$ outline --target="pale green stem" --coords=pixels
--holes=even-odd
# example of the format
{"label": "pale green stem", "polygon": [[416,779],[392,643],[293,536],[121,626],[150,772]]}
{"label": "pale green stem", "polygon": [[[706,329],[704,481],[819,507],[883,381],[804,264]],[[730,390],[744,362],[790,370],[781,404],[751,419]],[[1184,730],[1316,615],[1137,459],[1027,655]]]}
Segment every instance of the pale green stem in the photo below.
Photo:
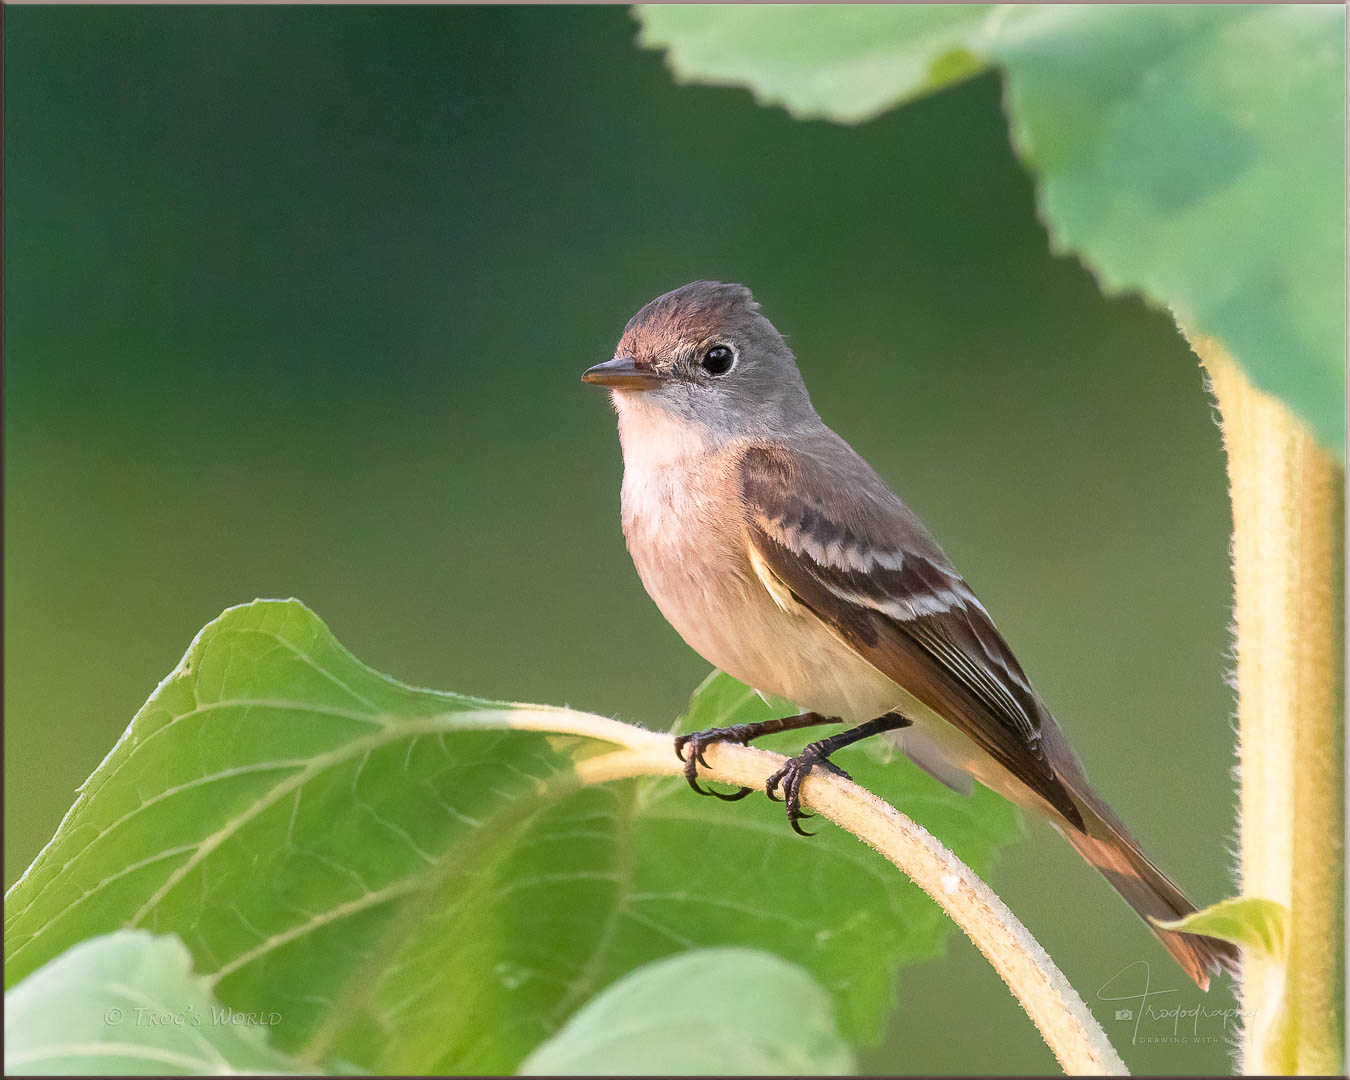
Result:
{"label": "pale green stem", "polygon": [[[1098,1022],[1038,942],[984,882],[925,829],[866,790],[836,776],[816,772],[808,776],[802,787],[803,802],[875,849],[934,899],[966,934],[997,971],[1035,1025],[1065,1072],[1074,1075],[1127,1075],[1127,1071]],[[590,736],[616,743],[624,748],[581,761],[576,770],[585,784],[646,775],[678,774],[682,768],[670,738],[604,718],[563,711],[524,709],[508,715],[512,726]],[[718,744],[706,750],[709,767],[699,772],[708,779],[759,790],[784,759],[781,755],[744,746]]]}
{"label": "pale green stem", "polygon": [[1245,954],[1241,997],[1244,1019],[1239,1066],[1249,1074],[1344,1074],[1344,910],[1343,581],[1343,467],[1277,399],[1255,388],[1216,341],[1187,333],[1207,371],[1220,408],[1233,509],[1233,557],[1238,699],[1240,888],[1242,895],[1278,901],[1290,912],[1287,958]]}

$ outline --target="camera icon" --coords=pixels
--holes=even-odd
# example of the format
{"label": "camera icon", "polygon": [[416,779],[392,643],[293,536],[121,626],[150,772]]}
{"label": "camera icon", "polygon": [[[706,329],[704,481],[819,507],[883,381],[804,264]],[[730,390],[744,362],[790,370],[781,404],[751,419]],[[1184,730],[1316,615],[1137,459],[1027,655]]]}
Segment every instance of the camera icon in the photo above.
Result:
{"label": "camera icon", "polygon": [[1115,1020],[1120,1021],[1128,1021],[1133,1019],[1133,1011],[1129,1009],[1117,1009],[1115,1012]]}

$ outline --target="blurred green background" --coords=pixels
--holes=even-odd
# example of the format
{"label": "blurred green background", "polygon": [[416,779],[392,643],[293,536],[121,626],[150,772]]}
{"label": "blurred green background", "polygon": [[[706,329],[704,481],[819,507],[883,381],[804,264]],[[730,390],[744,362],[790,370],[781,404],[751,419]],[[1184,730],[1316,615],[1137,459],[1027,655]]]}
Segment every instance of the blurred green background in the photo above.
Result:
{"label": "blurred green background", "polygon": [[[225,606],[260,596],[300,596],[361,659],[410,682],[494,697],[564,703],[664,729],[707,670],[646,599],[618,530],[619,453],[607,401],[576,381],[582,368],[608,356],[627,317],[650,297],[697,277],[746,281],[795,349],[818,409],[924,516],[996,617],[1104,792],[1155,856],[1202,904],[1229,894],[1232,821],[1226,494],[1220,440],[1195,362],[1166,317],[1128,299],[1105,299],[1080,265],[1050,256],[1029,183],[1008,147],[997,78],[985,77],[855,128],[793,121],[738,90],[677,87],[623,8],[13,8],[6,12],[5,883],[13,882],[53,831],[76,790],[198,629]],[[1158,1007],[1232,1006],[1227,984],[1202,999],[1112,892],[1049,830],[1033,826],[991,882],[1062,966],[1136,1072],[1228,1071],[1224,1022],[1211,1017],[1133,1029],[1096,990],[1129,963],[1149,961]],[[1004,987],[963,937],[939,960],[902,971],[888,1037],[861,1061],[872,1072],[1045,1072],[1054,1062]]]}

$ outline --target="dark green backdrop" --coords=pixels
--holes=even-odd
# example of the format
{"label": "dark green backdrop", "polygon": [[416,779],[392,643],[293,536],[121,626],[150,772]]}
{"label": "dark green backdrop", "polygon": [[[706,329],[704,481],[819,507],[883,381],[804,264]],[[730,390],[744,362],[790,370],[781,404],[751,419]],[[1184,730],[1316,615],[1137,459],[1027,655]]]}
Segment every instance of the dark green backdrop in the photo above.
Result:
{"label": "dark green backdrop", "polygon": [[[576,376],[609,353],[628,315],[651,296],[699,276],[746,281],[795,348],[818,408],[927,519],[997,618],[1105,793],[1155,854],[1202,903],[1230,893],[1231,778],[1226,497],[1220,443],[1196,364],[1166,318],[1129,299],[1105,300],[1081,266],[1050,255],[1029,182],[1010,152],[992,76],[854,128],[796,122],[739,91],[676,87],[624,9],[15,8],[6,11],[5,881],[13,881],[54,829],[74,792],[199,627],[227,605],[260,596],[302,597],[362,659],[411,682],[511,699],[565,703],[664,728],[706,670],[648,602],[626,555],[616,518],[620,465],[611,412]],[[1208,1072],[1227,1068],[1221,1021],[1183,1022],[1180,1041],[1137,1045],[1096,989],[1129,962],[1148,959],[1165,1007],[1202,1001],[1130,913],[1058,838],[1038,826],[1001,862],[992,883],[1065,969],[1136,1071]],[[903,971],[888,1042],[862,1060],[873,1071],[1047,1070],[1054,1063],[998,979],[962,938],[942,960]],[[1204,1004],[1232,1004],[1226,987]]]}

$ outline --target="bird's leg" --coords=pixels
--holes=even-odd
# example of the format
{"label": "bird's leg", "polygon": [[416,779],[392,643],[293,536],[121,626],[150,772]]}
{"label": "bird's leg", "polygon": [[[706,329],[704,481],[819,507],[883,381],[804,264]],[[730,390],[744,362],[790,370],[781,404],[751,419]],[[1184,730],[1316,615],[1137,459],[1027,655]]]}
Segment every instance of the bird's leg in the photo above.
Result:
{"label": "bird's leg", "polygon": [[[727,801],[736,801],[748,795],[752,789],[743,786],[735,792],[725,794],[700,787],[697,782],[697,763],[709,767],[703,756],[706,747],[716,742],[731,742],[746,746],[751,740],[767,735],[809,727],[842,722],[839,718],[825,717],[812,712],[765,721],[712,728],[675,737],[675,753],[685,764],[684,775],[691,788],[701,795],[712,795]],[[686,757],[685,751],[686,745],[690,750]]]}
{"label": "bird's leg", "polygon": [[829,755],[841,748],[872,736],[910,726],[912,721],[893,711],[853,728],[806,746],[800,754],[787,760],[781,768],[767,779],[765,791],[770,799],[778,801],[775,793],[781,783],[789,823],[796,832],[804,836],[814,835],[800,828],[799,819],[813,815],[803,812],[800,805],[800,788],[806,776],[817,766],[822,766],[832,773],[851,780],[848,774],[829,760]]}

